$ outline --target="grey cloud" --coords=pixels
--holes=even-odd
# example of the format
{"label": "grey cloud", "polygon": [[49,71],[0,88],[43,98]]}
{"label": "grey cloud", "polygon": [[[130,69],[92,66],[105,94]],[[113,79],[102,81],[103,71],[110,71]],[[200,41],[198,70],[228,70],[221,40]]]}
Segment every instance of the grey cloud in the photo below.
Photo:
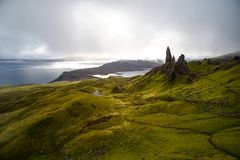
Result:
{"label": "grey cloud", "polygon": [[[185,0],[124,0],[120,1],[110,0],[53,0],[49,1],[45,0],[0,0],[0,57],[18,57],[41,56],[34,52],[41,46],[47,47],[42,56],[57,57],[62,56],[100,54],[107,54],[110,58],[119,57],[124,54],[130,57],[150,57],[162,52],[168,45],[172,46],[175,52],[187,52],[191,57],[212,56],[221,53],[225,53],[233,51],[240,50],[240,1],[236,0],[203,0],[199,1]],[[155,47],[157,49],[150,49]]]}

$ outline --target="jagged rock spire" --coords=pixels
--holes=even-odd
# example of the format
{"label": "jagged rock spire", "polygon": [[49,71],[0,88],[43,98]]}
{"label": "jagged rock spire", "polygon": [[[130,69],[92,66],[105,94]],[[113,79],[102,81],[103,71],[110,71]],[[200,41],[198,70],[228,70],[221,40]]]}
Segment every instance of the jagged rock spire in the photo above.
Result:
{"label": "jagged rock spire", "polygon": [[178,74],[185,75],[189,74],[190,73],[190,69],[189,68],[186,59],[185,61],[185,57],[182,53],[179,57],[177,63],[176,61],[175,70],[176,70]]}
{"label": "jagged rock spire", "polygon": [[185,60],[185,56],[182,54],[181,54],[178,59],[178,62],[184,62]]}
{"label": "jagged rock spire", "polygon": [[153,68],[149,73],[149,74],[153,74],[158,73],[158,71],[165,74],[168,81],[171,81],[175,79],[178,75],[182,75],[187,77],[186,81],[188,82],[186,83],[191,83],[192,81],[192,77],[193,77],[189,68],[188,65],[187,61],[185,60],[185,56],[182,54],[181,54],[176,62],[175,61],[175,57],[173,56],[172,55],[169,47],[167,47],[166,52],[166,59],[165,64],[164,64],[161,66]]}
{"label": "jagged rock spire", "polygon": [[165,63],[167,63],[171,62],[172,58],[171,52],[169,47],[167,47],[166,52],[166,59]]}
{"label": "jagged rock spire", "polygon": [[165,73],[166,77],[167,77],[168,81],[170,81],[174,80],[177,75],[189,75],[190,71],[189,67],[188,66],[186,59],[185,61],[185,56],[182,54],[181,54],[176,62],[175,61],[175,57],[172,55],[169,47],[167,47],[166,52],[166,62],[163,66],[162,68],[162,72]]}

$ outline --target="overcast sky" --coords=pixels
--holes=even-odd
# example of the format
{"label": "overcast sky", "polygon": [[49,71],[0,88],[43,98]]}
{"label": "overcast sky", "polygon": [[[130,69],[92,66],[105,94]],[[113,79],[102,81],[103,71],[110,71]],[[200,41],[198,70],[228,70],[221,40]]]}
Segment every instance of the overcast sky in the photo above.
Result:
{"label": "overcast sky", "polygon": [[240,0],[135,0],[0,0],[0,58],[50,58],[71,57],[76,56],[80,57],[99,58],[125,58],[130,59],[135,58],[139,59],[146,58],[164,58],[166,47],[169,46],[175,55],[184,54],[188,57],[193,58],[208,56],[215,56],[221,54],[240,50]]}

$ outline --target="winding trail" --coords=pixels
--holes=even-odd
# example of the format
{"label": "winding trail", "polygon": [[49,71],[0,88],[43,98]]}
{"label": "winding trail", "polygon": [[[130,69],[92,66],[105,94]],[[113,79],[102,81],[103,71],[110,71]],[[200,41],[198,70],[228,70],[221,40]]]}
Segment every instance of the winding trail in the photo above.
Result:
{"label": "winding trail", "polygon": [[99,90],[95,90],[92,94],[95,96],[101,96],[101,92],[100,94]]}

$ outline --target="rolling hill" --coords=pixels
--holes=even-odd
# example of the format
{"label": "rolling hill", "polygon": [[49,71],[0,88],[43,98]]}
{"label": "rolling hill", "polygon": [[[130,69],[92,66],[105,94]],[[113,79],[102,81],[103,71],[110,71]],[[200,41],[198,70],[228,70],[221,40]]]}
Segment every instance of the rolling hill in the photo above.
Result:
{"label": "rolling hill", "polygon": [[[154,67],[147,75],[130,78],[113,77],[106,79],[94,79],[72,82],[60,82],[47,84],[11,87],[0,87],[0,160],[57,160],[62,159],[67,160],[89,160],[93,159],[104,160],[157,160],[161,159],[168,160],[176,159],[183,160],[197,159],[228,160],[235,160],[240,159],[240,61],[229,59],[217,63],[210,59],[188,62],[189,71],[183,73],[178,67],[181,61],[167,61],[163,66]],[[175,78],[168,78],[170,72]],[[191,81],[186,81],[191,74]]]}

